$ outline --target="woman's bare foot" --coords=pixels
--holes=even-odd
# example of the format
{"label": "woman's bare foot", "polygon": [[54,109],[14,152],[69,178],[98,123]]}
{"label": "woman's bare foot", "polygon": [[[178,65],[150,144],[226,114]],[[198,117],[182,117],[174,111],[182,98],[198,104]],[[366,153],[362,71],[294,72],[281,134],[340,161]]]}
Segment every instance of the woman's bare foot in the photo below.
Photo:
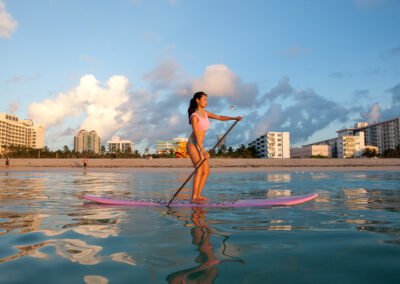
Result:
{"label": "woman's bare foot", "polygon": [[196,198],[192,198],[191,201],[193,203],[200,204],[204,203],[205,200],[204,199]]}
{"label": "woman's bare foot", "polygon": [[203,196],[198,196],[197,199],[204,200],[205,201],[209,199]]}

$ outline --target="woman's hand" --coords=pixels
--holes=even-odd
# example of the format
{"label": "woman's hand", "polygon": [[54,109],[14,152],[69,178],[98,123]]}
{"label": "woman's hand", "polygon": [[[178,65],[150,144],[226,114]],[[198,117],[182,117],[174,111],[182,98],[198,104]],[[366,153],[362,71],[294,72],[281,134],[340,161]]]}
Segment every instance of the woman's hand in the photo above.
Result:
{"label": "woman's hand", "polygon": [[240,121],[240,119],[241,121],[243,117],[241,116],[236,116],[238,117],[234,117],[234,120]]}
{"label": "woman's hand", "polygon": [[202,149],[202,155],[207,159],[211,158],[210,157],[209,153],[204,149]]}

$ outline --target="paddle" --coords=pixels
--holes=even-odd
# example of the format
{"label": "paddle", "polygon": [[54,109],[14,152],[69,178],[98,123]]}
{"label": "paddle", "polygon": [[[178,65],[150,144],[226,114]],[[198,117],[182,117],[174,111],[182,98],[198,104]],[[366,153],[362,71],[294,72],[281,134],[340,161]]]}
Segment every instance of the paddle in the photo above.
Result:
{"label": "paddle", "polygon": [[[167,206],[168,207],[176,197],[186,184],[192,177],[200,166],[208,159],[206,158],[205,158],[199,162],[195,168],[195,169],[187,179],[176,192],[168,203]],[[221,137],[217,143],[209,152],[210,155],[218,146],[221,142],[229,133],[239,121],[240,120],[236,120],[235,122],[222,137]]]}

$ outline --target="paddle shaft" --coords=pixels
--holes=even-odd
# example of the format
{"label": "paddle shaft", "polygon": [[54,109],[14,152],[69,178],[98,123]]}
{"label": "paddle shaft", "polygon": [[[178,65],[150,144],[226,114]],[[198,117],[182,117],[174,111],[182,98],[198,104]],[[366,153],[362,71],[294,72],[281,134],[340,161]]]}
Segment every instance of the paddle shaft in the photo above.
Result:
{"label": "paddle shaft", "polygon": [[[195,169],[190,175],[187,179],[176,192],[168,203],[167,206],[168,207],[187,183],[192,177],[198,169],[207,159],[208,158],[204,158],[196,165]],[[217,143],[209,152],[211,154],[218,146],[221,142],[229,133],[239,121],[240,120],[236,120],[235,122],[222,137]]]}

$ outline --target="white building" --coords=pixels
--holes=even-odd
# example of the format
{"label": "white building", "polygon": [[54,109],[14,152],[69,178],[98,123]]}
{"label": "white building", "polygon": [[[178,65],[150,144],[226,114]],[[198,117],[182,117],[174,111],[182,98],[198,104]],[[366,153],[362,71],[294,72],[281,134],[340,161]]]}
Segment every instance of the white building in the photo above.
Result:
{"label": "white building", "polygon": [[107,151],[110,153],[122,152],[123,153],[128,152],[132,152],[134,148],[134,143],[129,140],[121,140],[120,137],[116,136],[113,136],[111,140],[107,141]]}
{"label": "white building", "polygon": [[97,134],[97,132],[93,130],[89,132],[86,132],[88,131],[81,129],[74,138],[74,150],[77,152],[89,152],[100,153],[100,138]]}
{"label": "white building", "polygon": [[396,149],[397,146],[400,145],[400,117],[393,119],[368,125],[366,122],[358,123],[353,128],[343,129],[338,131],[339,136],[344,134],[342,133],[352,133],[353,136],[362,131],[365,135],[365,145],[376,146],[382,154],[385,150],[392,149]]}
{"label": "white building", "polygon": [[255,146],[257,153],[257,157],[264,158],[290,158],[290,137],[289,132],[269,132],[259,137],[255,140],[250,143],[249,147]]}
{"label": "white building", "polygon": [[363,152],[365,148],[365,143],[364,132],[358,132],[357,135],[347,135],[339,136],[337,139],[337,157],[340,158],[346,158],[361,157]]}
{"label": "white building", "polygon": [[33,121],[29,119],[21,120],[17,116],[9,114],[4,113],[0,113],[0,154],[6,153],[9,146],[16,146],[32,148],[38,149],[44,147],[44,135],[44,127],[40,126],[34,126]]}

